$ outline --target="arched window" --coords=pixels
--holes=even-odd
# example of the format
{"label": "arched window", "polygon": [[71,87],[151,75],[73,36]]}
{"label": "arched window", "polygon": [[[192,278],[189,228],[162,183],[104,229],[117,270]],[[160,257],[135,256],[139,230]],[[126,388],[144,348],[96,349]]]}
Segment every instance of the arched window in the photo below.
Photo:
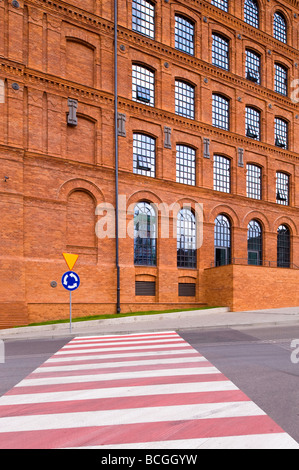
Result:
{"label": "arched window", "polygon": [[283,14],[279,12],[275,12],[274,16],[273,25],[273,34],[274,38],[284,43],[287,43],[287,24],[285,18]]}
{"label": "arched window", "polygon": [[134,215],[134,264],[137,265],[156,266],[156,247],[157,229],[156,214],[152,205],[143,201],[135,204]]}
{"label": "arched window", "polygon": [[259,166],[249,163],[246,166],[246,191],[247,197],[259,200],[263,199],[262,198],[262,170]]}
{"label": "arched window", "polygon": [[231,166],[230,159],[219,155],[214,155],[213,172],[213,186],[214,190],[223,192],[230,193],[231,185]]}
{"label": "arched window", "polygon": [[261,125],[261,120],[260,111],[252,107],[248,106],[246,106],[245,113],[246,136],[255,140],[260,140],[261,136],[261,131],[260,129]]}
{"label": "arched window", "polygon": [[211,0],[211,3],[216,6],[220,9],[227,12],[228,10],[228,0]]}
{"label": "arched window", "polygon": [[256,28],[259,28],[259,8],[258,4],[256,0],[245,0],[244,5],[244,21],[250,25]]}
{"label": "arched window", "polygon": [[280,225],[277,231],[277,267],[289,268],[290,266],[290,231],[288,227],[284,225]]}
{"label": "arched window", "polygon": [[144,35],[154,38],[155,34],[155,6],[152,2],[145,0],[132,0],[132,29],[137,32]]}
{"label": "arched window", "polygon": [[155,139],[151,137],[144,134],[138,133],[133,133],[133,172],[138,174],[151,177],[155,177],[156,160],[156,156],[155,145],[156,147]]}
{"label": "arched window", "polygon": [[260,84],[261,82],[261,59],[260,54],[259,54],[254,51],[250,49],[246,49],[246,53],[245,74],[247,79],[255,83]]}
{"label": "arched window", "polygon": [[175,15],[175,48],[183,52],[193,55],[194,53],[194,23],[190,21],[186,18],[181,15]]}
{"label": "arched window", "polygon": [[192,119],[194,119],[195,115],[195,88],[191,85],[185,82],[180,80],[175,80],[175,114]]}
{"label": "arched window", "polygon": [[188,146],[184,145],[177,144],[176,149],[176,181],[180,183],[191,185],[195,186],[196,173],[195,168],[196,170],[196,154],[195,150]]}
{"label": "arched window", "polygon": [[229,219],[225,215],[219,214],[215,220],[214,238],[215,252],[215,266],[221,266],[226,265],[231,263],[231,225]]}
{"label": "arched window", "polygon": [[262,229],[260,224],[257,220],[252,220],[248,226],[248,232],[247,236],[248,242],[248,265],[262,265]]}
{"label": "arched window", "polygon": [[278,63],[275,63],[275,67],[274,86],[274,91],[285,96],[287,96],[288,92],[288,69],[284,66]]}
{"label": "arched window", "polygon": [[289,194],[290,186],[289,182],[290,176],[282,172],[277,172],[276,175],[276,200],[277,204],[284,205],[289,205]]}
{"label": "arched window", "polygon": [[213,33],[212,38],[212,64],[216,66],[225,70],[229,70],[229,40],[227,39],[223,36],[221,34]]}
{"label": "arched window", "polygon": [[288,123],[286,120],[276,117],[275,118],[274,124],[275,140],[275,145],[281,148],[287,149],[288,147]]}
{"label": "arched window", "polygon": [[154,72],[147,68],[137,64],[133,64],[132,69],[132,100],[151,106],[155,106],[155,76]]}
{"label": "arched window", "polygon": [[185,268],[196,268],[196,220],[195,216],[191,210],[184,208],[179,211],[177,218],[177,266]]}
{"label": "arched window", "polygon": [[230,103],[228,99],[221,95],[213,93],[212,98],[212,125],[221,129],[229,130],[230,124],[229,118],[230,108]]}

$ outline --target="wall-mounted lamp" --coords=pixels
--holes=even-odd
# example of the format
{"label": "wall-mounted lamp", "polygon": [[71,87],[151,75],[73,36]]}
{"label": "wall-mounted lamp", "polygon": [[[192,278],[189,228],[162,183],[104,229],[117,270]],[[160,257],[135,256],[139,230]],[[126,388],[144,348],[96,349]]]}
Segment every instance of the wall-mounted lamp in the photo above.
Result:
{"label": "wall-mounted lamp", "polygon": [[6,183],[9,178],[8,176],[4,176],[4,182]]}

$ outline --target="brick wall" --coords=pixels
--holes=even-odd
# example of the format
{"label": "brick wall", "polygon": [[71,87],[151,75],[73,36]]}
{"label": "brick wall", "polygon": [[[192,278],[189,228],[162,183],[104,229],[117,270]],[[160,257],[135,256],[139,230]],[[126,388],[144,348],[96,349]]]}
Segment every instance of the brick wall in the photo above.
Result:
{"label": "brick wall", "polygon": [[[218,214],[226,214],[232,225],[232,257],[245,260],[247,256],[247,225],[253,219],[259,220],[263,230],[263,259],[275,263],[277,256],[277,227],[285,223],[291,231],[291,262],[299,267],[298,232],[298,191],[299,177],[297,133],[299,128],[298,107],[288,98],[273,92],[274,63],[279,60],[289,68],[289,84],[299,73],[297,7],[293,2],[274,2],[261,5],[261,26],[258,31],[244,23],[240,1],[230,1],[230,16],[207,2],[184,4],[176,1],[156,2],[155,41],[132,31],[132,3],[119,0],[119,112],[125,115],[125,135],[119,137],[119,193],[125,197],[127,207],[143,199],[154,203],[203,204],[203,244],[197,252],[197,269],[178,269],[176,262],[176,240],[159,238],[157,244],[157,267],[135,267],[133,261],[133,241],[130,237],[120,239],[121,297],[122,310],[179,305],[183,306],[222,303],[235,306],[238,266],[209,271],[214,259],[214,221]],[[97,239],[92,228],[101,218],[92,211],[104,202],[115,205],[114,180],[113,14],[112,2],[82,1],[57,2],[45,8],[30,1],[19,0],[20,8],[16,8],[7,0],[0,2],[0,82],[4,84],[5,99],[0,101],[0,156],[1,163],[0,190],[1,223],[0,230],[0,319],[6,317],[11,302],[11,315],[16,316],[15,305],[22,305],[23,318],[31,322],[67,316],[67,293],[60,284],[61,275],[67,269],[62,257],[64,250],[80,254],[76,267],[82,282],[74,297],[74,316],[114,312],[116,297],[115,239]],[[133,174],[133,132],[145,133],[156,139],[156,178]],[[155,72],[155,107],[132,101],[132,63],[150,67]],[[174,48],[174,12],[191,16],[196,25],[195,54],[190,56]],[[196,183],[194,187],[176,183],[176,147],[178,143],[191,146],[196,152]],[[195,85],[195,120],[176,115],[174,93],[176,77]],[[213,191],[213,158],[216,153],[229,157],[231,164],[231,192],[227,194]],[[230,38],[230,71],[225,71],[211,65],[211,38],[214,30]],[[212,126],[211,96],[215,91],[230,98],[230,131],[224,131]],[[244,78],[245,50],[248,46],[262,54],[262,86],[258,86]],[[246,163],[254,163],[262,167],[262,201],[248,199],[246,193]],[[256,106],[262,113],[261,142],[245,137],[245,105]],[[273,12],[278,5],[288,18],[288,45],[272,39]],[[290,206],[276,205],[276,171],[286,172],[290,177]],[[289,149],[284,150],[274,146],[274,118],[278,115],[289,121]],[[136,298],[135,281],[149,275],[156,283],[156,298]],[[67,125],[68,97],[78,101],[76,128]],[[196,298],[178,297],[178,285],[182,282],[196,283]],[[292,284],[296,270],[285,270],[278,273],[283,282]],[[284,306],[291,302],[289,294],[281,289],[279,302]],[[261,266],[258,270],[261,282],[269,277],[269,270]],[[222,271],[228,269],[235,281],[223,283]],[[171,147],[165,145],[165,126],[171,130]],[[272,300],[264,294],[260,299],[263,306]],[[244,297],[238,304],[246,309],[247,301]],[[204,154],[206,138],[209,143],[209,154]],[[170,227],[176,226],[176,218],[171,215]],[[59,282],[56,289],[49,287],[52,280]],[[161,233],[161,217],[158,218],[158,233]],[[245,269],[240,266],[240,283]],[[255,278],[250,276],[250,283],[255,286]],[[274,286],[267,280],[265,286]]]}

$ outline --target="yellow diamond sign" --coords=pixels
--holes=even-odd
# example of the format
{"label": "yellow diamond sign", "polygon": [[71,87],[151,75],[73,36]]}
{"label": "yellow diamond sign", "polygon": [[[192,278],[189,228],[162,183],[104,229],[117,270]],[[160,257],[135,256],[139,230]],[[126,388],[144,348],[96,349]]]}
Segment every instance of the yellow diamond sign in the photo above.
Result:
{"label": "yellow diamond sign", "polygon": [[70,270],[71,272],[77,260],[79,255],[75,254],[63,253],[63,256]]}

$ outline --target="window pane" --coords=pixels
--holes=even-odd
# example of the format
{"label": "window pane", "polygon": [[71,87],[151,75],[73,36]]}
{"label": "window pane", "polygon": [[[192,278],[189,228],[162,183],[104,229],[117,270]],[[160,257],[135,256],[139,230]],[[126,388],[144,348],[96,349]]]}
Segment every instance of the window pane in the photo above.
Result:
{"label": "window pane", "polygon": [[194,91],[194,87],[184,82],[176,81],[175,84],[175,110],[176,114],[192,119],[194,119],[194,97],[195,93]]}
{"label": "window pane", "polygon": [[221,156],[215,155],[214,158],[214,166],[213,170],[214,176],[214,190],[220,191],[223,192],[230,193],[230,160],[227,158]]}
{"label": "window pane", "polygon": [[246,184],[247,196],[247,197],[260,200],[262,196],[261,172],[261,168],[258,166],[250,164],[247,164]]}
{"label": "window pane", "polygon": [[195,54],[194,53],[194,24],[189,21],[183,17],[176,15],[175,20],[175,48],[191,55]]}
{"label": "window pane", "polygon": [[148,69],[139,65],[134,64],[132,68],[132,99],[139,102],[144,103],[150,106],[154,106],[155,102],[154,89],[154,73]]}
{"label": "window pane", "polygon": [[275,91],[276,92],[286,96],[287,94],[287,69],[281,65],[277,64],[275,64]]}
{"label": "window pane", "polygon": [[262,230],[260,225],[257,221],[253,220],[248,224],[248,236],[247,234],[248,242],[248,264],[255,265],[262,265]]}
{"label": "window pane", "polygon": [[245,123],[246,127],[246,136],[255,140],[260,140],[260,113],[259,111],[255,109],[250,107],[246,107]]}
{"label": "window pane", "polygon": [[222,10],[227,12],[228,10],[228,0],[212,0],[211,3],[216,6]]}
{"label": "window pane", "polygon": [[244,21],[250,25],[256,28],[259,28],[259,10],[257,2],[254,0],[245,0],[244,7]]}
{"label": "window pane", "polygon": [[278,267],[289,268],[290,266],[290,234],[289,230],[286,226],[282,225],[278,228],[277,235],[277,265]]}
{"label": "window pane", "polygon": [[156,265],[156,240],[157,236],[156,229],[156,219],[155,212],[152,206],[146,202],[141,202],[136,204],[134,212],[134,265],[145,265],[152,266]]}
{"label": "window pane", "polygon": [[195,185],[195,150],[187,146],[181,145],[176,145],[176,181],[180,183],[191,185]]}
{"label": "window pane", "polygon": [[220,266],[230,264],[231,260],[231,232],[230,223],[227,217],[223,215],[219,215],[215,221],[214,237],[215,253],[215,265]]}
{"label": "window pane", "polygon": [[191,210],[187,209],[182,209],[179,213],[177,219],[177,267],[196,268],[196,220],[194,215]]}
{"label": "window pane", "polygon": [[133,173],[146,176],[155,177],[155,139],[143,134],[137,134],[137,133],[133,135]]}
{"label": "window pane", "polygon": [[275,118],[275,145],[279,147],[287,149],[288,147],[288,123],[285,121],[279,118]]}
{"label": "window pane", "polygon": [[133,30],[150,37],[154,38],[155,33],[154,28],[155,10],[154,6],[151,2],[144,0],[132,0],[132,28]]}
{"label": "window pane", "polygon": [[260,84],[260,56],[256,53],[250,50],[246,50],[246,71],[245,69],[246,77],[247,79],[252,81],[258,84]]}
{"label": "window pane", "polygon": [[276,39],[284,43],[287,43],[287,27],[286,22],[284,17],[281,13],[277,12],[274,15],[273,34],[275,39]]}
{"label": "window pane", "polygon": [[276,175],[276,202],[281,205],[289,205],[289,177],[288,175],[281,172],[277,172]]}
{"label": "window pane", "polygon": [[212,113],[212,122],[213,126],[226,130],[229,130],[229,101],[225,98],[220,95],[213,94]]}
{"label": "window pane", "polygon": [[225,70],[229,70],[229,41],[223,37],[217,34],[213,34],[212,51],[212,64]]}

